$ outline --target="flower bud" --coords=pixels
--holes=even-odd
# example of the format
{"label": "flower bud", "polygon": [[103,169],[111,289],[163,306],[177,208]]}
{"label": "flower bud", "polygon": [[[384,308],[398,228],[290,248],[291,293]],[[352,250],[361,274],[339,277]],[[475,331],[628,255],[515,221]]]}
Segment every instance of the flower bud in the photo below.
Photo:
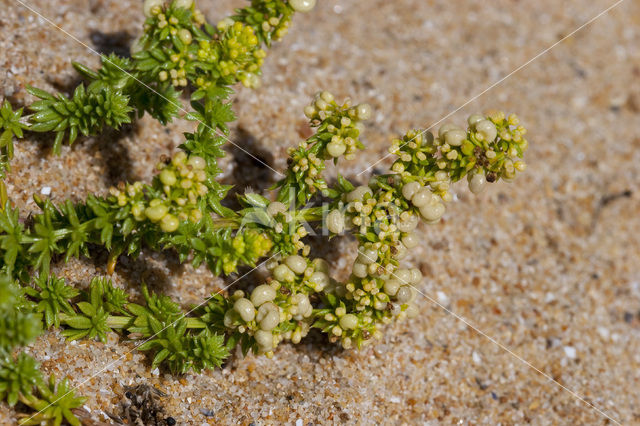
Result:
{"label": "flower bud", "polygon": [[328,108],[329,104],[322,99],[320,98],[316,100],[314,104],[316,108],[320,110],[320,111],[324,111]]}
{"label": "flower bud", "polygon": [[437,181],[442,182],[449,181],[449,176],[447,172],[443,170],[440,170],[436,172],[434,176],[435,177]]}
{"label": "flower bud", "polygon": [[341,339],[341,344],[343,348],[343,349],[347,350],[351,348],[352,346],[352,339],[348,337],[344,337],[346,338]]}
{"label": "flower bud", "polygon": [[297,344],[301,341],[302,335],[300,331],[298,330],[297,330],[292,333],[291,340],[292,343]]}
{"label": "flower bud", "polygon": [[292,302],[297,305],[298,310],[298,314],[306,316],[311,313],[310,310],[312,307],[310,302],[308,296],[302,293],[296,293],[292,298]]}
{"label": "flower bud", "polygon": [[186,152],[180,151],[173,155],[171,162],[175,166],[179,166],[185,162],[187,158]]}
{"label": "flower bud", "polygon": [[312,262],[315,271],[324,272],[322,273],[328,274],[329,272],[329,265],[327,261],[325,259],[321,258],[315,258]]}

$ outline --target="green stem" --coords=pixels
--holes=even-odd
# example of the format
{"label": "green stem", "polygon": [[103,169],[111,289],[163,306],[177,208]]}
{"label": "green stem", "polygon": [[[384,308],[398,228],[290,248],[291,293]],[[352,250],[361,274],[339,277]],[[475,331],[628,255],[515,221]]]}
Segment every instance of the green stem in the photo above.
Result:
{"label": "green stem", "polygon": [[[107,326],[113,329],[125,329],[130,326],[135,317],[126,316],[110,315],[107,319]],[[202,329],[206,327],[206,325],[203,321],[196,317],[186,317],[187,325],[187,329]],[[73,317],[73,315],[63,313],[59,313],[60,322],[64,323],[66,319]]]}
{"label": "green stem", "polygon": [[[323,207],[313,207],[295,211],[295,216],[297,220],[302,221],[311,222],[315,222],[322,221],[323,217]],[[214,225],[214,229],[221,229],[225,228],[238,229],[240,226],[241,219],[239,218],[218,218],[213,220]]]}
{"label": "green stem", "polygon": [[220,218],[218,219],[214,219],[213,224],[214,222],[214,229],[218,229],[227,228],[235,229],[239,228],[239,219],[231,218]]}

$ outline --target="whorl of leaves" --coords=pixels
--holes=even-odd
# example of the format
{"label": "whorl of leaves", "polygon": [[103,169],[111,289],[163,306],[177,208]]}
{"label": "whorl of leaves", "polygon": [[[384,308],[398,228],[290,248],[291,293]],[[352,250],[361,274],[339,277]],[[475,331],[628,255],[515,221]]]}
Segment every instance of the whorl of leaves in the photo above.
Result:
{"label": "whorl of leaves", "polygon": [[129,98],[113,88],[106,86],[94,91],[87,91],[83,84],[76,87],[72,97],[68,98],[62,94],[53,95],[43,90],[33,87],[28,87],[27,92],[41,99],[28,106],[34,113],[30,118],[29,130],[37,132],[52,132],[56,133],[53,149],[55,153],[59,153],[66,134],[69,145],[73,143],[79,134],[87,135],[95,135],[101,132],[105,126],[118,129],[122,124],[132,122],[129,113],[133,110],[128,104]]}

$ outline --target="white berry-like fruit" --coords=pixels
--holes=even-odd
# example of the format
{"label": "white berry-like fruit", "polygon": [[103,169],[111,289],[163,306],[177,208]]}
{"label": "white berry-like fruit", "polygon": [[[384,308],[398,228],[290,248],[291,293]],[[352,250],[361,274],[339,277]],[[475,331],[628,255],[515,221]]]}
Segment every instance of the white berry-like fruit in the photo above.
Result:
{"label": "white berry-like fruit", "polygon": [[289,3],[294,10],[298,12],[308,12],[312,10],[315,6],[316,4],[316,0],[289,0]]}
{"label": "white berry-like fruit", "polygon": [[472,193],[477,194],[481,193],[486,187],[487,182],[485,176],[480,173],[475,173],[471,178],[468,183],[469,184],[469,188]]}
{"label": "white berry-like fruit", "polygon": [[477,132],[483,136],[484,141],[489,142],[493,142],[497,135],[497,130],[495,126],[491,121],[487,120],[483,120],[476,123],[475,128]]}

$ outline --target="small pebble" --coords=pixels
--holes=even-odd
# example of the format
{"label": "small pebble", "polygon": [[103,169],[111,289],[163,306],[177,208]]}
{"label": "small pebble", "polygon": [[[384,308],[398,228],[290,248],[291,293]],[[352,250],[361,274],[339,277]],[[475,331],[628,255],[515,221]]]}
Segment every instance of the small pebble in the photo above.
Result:
{"label": "small pebble", "polygon": [[435,294],[437,294],[438,302],[443,305],[447,305],[449,303],[449,299],[447,295],[443,292],[441,291],[439,291]]}
{"label": "small pebble", "polygon": [[574,347],[570,346],[565,346],[564,349],[565,354],[568,358],[575,359],[577,355],[576,350]]}
{"label": "small pebble", "polygon": [[52,190],[52,188],[48,186],[44,186],[46,187],[42,187],[41,192],[41,194],[47,196],[51,194]]}
{"label": "small pebble", "polygon": [[608,339],[610,335],[610,333],[608,329],[604,327],[597,327],[597,331],[600,336],[604,339]]}
{"label": "small pebble", "polygon": [[201,414],[206,417],[213,417],[215,414],[214,410],[211,409],[201,408],[200,411]]}

